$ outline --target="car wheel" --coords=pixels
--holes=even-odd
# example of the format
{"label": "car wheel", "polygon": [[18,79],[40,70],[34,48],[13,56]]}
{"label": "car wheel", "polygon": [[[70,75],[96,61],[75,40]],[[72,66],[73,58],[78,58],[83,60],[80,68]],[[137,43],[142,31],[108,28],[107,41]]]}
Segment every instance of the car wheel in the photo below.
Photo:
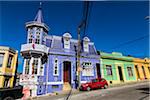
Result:
{"label": "car wheel", "polygon": [[87,87],[87,91],[90,91],[92,89],[89,87]]}
{"label": "car wheel", "polygon": [[16,100],[12,97],[6,97],[2,100]]}
{"label": "car wheel", "polygon": [[108,85],[104,85],[104,89],[107,89],[108,87]]}

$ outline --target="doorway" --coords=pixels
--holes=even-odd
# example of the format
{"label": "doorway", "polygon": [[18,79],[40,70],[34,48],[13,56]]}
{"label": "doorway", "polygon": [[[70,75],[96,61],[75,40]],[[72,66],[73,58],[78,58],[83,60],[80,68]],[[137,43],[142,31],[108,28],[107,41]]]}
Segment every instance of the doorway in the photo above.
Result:
{"label": "doorway", "polygon": [[135,65],[136,75],[137,73],[137,79],[140,79],[140,77],[137,65]]}
{"label": "doorway", "polygon": [[64,84],[66,82],[70,84],[71,84],[71,62],[69,61],[64,61],[63,64],[63,78]]}
{"label": "doorway", "polygon": [[150,67],[148,67],[149,72],[150,74]]}
{"label": "doorway", "polygon": [[125,81],[123,80],[122,67],[121,66],[118,66],[118,69],[120,81]]}
{"label": "doorway", "polygon": [[145,80],[146,78],[146,74],[144,68],[144,66],[142,66],[143,73],[144,77]]}
{"label": "doorway", "polygon": [[100,64],[98,63],[96,63],[97,76],[99,79],[101,77],[100,66]]}

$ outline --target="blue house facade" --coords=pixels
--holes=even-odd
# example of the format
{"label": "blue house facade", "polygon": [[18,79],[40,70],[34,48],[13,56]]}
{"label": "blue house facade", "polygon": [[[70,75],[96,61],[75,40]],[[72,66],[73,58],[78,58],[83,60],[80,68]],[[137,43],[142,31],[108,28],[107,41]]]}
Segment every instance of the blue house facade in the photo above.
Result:
{"label": "blue house facade", "polygon": [[[64,33],[62,36],[48,35],[49,27],[43,22],[42,11],[40,7],[34,21],[28,22],[26,23],[27,35],[27,43],[21,45],[21,54],[24,59],[23,73],[21,77],[20,82],[24,87],[24,88],[28,88],[30,91],[30,95],[33,96],[41,95],[49,93],[56,92],[54,91],[68,90],[72,88],[76,88],[77,72],[77,58],[78,40],[74,39],[72,39],[71,33]],[[83,83],[87,82],[94,78],[100,77],[101,75],[100,70],[100,66],[99,55],[98,55],[95,47],[93,41],[92,43],[88,37],[84,37],[82,40],[81,46],[80,65],[81,69],[80,78],[80,82]]]}

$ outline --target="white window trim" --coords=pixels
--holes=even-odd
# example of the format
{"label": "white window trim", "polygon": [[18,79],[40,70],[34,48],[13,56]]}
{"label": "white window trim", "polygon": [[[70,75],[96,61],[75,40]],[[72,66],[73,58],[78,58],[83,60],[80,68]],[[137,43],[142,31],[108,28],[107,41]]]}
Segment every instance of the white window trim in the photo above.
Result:
{"label": "white window trim", "polygon": [[83,42],[83,46],[84,52],[89,52],[89,43],[87,42]]}
{"label": "white window trim", "polygon": [[29,70],[29,74],[32,75],[32,64],[34,59],[35,58],[31,57]]}
{"label": "white window trim", "polygon": [[[113,76],[113,70],[112,65],[105,65],[106,69],[106,75],[109,76]],[[111,69],[107,70],[107,68],[108,67],[110,67],[112,69],[110,70]],[[111,71],[111,75],[110,72],[109,75],[107,71]]]}
{"label": "white window trim", "polygon": [[[24,66],[25,66],[25,74],[27,73],[26,71],[26,67],[28,66],[29,68],[28,68],[28,74],[29,74],[29,68],[30,68],[30,59],[25,59],[25,62],[24,63],[26,64]],[[29,60],[29,65],[27,65],[28,60]]]}
{"label": "white window trim", "polygon": [[[33,29],[32,31],[29,27],[28,29],[28,42],[29,44],[29,39],[31,39],[31,41],[32,39],[31,44],[33,40]],[[31,36],[32,36],[32,37],[31,38]]]}
{"label": "white window trim", "polygon": [[[133,70],[132,70],[132,67],[129,66],[127,68],[128,76],[131,77],[135,76],[133,75]],[[130,75],[130,71],[131,71],[131,73],[132,75]],[[131,70],[128,70],[128,68]],[[131,69],[130,68],[131,68]]]}
{"label": "white window trim", "polygon": [[65,39],[64,37],[64,48],[66,49],[70,49],[70,39],[68,37],[68,42],[66,37]]}
{"label": "white window trim", "polygon": [[38,69],[39,59],[38,58],[34,58],[33,62],[34,64],[34,69],[33,70],[35,71],[35,68],[37,72],[36,73],[36,74],[35,73],[35,72],[32,74],[35,75],[37,75],[38,73]]}
{"label": "white window trim", "polygon": [[[53,76],[59,76],[59,66],[58,63],[59,65],[58,60],[56,57],[53,62]],[[55,60],[57,60],[57,74],[55,74]]]}
{"label": "white window trim", "polygon": [[82,74],[82,76],[94,76],[94,65],[93,67],[91,62],[83,62],[83,67],[85,63],[89,63],[89,65],[86,65],[88,68],[89,71],[89,68],[91,72],[89,74],[88,71],[85,70],[86,69],[83,69]]}
{"label": "white window trim", "polygon": [[0,58],[2,66],[0,66],[0,68],[3,67],[4,58],[4,54],[2,53],[0,54],[1,60]]}
{"label": "white window trim", "polygon": [[[44,74],[44,69],[43,71],[44,68],[42,64],[41,63],[41,58],[38,58],[38,71],[37,69],[38,75],[43,76]],[[39,71],[41,71],[41,67],[43,67],[42,72]]]}

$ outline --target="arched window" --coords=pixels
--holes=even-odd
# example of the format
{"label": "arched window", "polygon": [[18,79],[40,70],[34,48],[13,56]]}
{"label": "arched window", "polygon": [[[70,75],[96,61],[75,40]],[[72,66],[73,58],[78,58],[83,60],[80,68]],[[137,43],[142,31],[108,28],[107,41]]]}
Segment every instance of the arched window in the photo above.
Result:
{"label": "arched window", "polygon": [[65,33],[63,36],[64,44],[64,48],[66,49],[70,49],[70,40],[72,37],[69,33]]}
{"label": "arched window", "polygon": [[83,40],[83,46],[84,52],[89,52],[89,41],[90,41],[88,37],[84,37]]}

